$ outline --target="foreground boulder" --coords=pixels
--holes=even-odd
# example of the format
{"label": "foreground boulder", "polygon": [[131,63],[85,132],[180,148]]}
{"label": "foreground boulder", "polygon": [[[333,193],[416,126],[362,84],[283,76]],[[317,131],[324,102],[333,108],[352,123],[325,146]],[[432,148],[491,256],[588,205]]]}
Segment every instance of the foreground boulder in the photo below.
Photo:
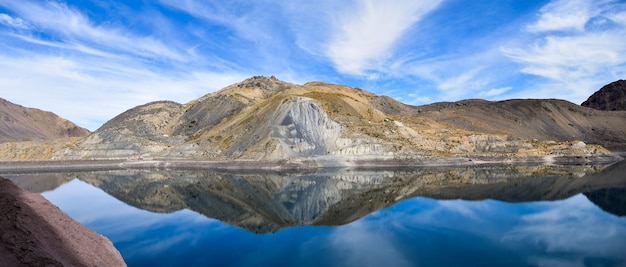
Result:
{"label": "foreground boulder", "polygon": [[14,185],[11,181],[0,178],[0,238],[0,263],[4,266],[126,266],[120,254],[109,240],[75,221],[57,207],[38,194],[26,192]]}

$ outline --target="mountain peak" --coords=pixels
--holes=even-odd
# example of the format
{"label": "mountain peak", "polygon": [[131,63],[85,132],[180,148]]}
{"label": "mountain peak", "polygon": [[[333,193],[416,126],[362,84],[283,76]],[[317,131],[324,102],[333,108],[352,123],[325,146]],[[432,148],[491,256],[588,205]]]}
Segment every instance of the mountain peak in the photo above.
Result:
{"label": "mountain peak", "polygon": [[619,80],[604,86],[599,90],[589,97],[586,101],[581,104],[583,106],[600,110],[626,110],[626,80]]}

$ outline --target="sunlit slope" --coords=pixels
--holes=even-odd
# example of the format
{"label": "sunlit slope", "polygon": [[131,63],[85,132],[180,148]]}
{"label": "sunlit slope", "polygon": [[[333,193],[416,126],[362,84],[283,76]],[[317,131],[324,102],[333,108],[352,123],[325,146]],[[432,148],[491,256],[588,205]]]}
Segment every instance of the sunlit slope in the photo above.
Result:
{"label": "sunlit slope", "polygon": [[83,137],[88,135],[89,131],[80,127],[69,121],[58,116],[54,113],[37,109],[24,107],[10,102],[4,99],[0,98],[0,143],[13,142],[47,140],[71,137]]}
{"label": "sunlit slope", "polygon": [[271,77],[254,77],[184,104],[161,101],[139,106],[117,116],[78,144],[75,149],[69,149],[58,153],[55,158],[172,158],[214,160],[244,159],[255,160],[314,159],[332,160],[369,159],[405,159],[431,157],[502,156],[589,155],[608,153],[605,148],[583,143],[621,143],[625,138],[626,117],[623,113],[592,110],[559,100],[517,100],[494,102],[473,100],[454,103],[442,103],[419,107],[405,105],[390,98],[373,94],[360,89],[315,82],[299,85],[283,82]]}

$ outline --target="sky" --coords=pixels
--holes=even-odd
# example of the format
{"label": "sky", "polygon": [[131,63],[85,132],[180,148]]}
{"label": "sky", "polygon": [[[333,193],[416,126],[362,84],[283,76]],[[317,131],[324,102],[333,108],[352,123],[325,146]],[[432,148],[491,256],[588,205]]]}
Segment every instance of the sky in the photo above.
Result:
{"label": "sky", "polygon": [[626,1],[604,0],[473,0],[384,0],[255,1],[165,0],[53,0],[0,0],[0,96],[16,104],[51,111],[89,130],[94,130],[113,117],[131,108],[151,101],[168,100],[184,103],[255,75],[275,76],[281,80],[298,84],[315,81],[347,85],[390,96],[406,104],[417,105],[474,98],[501,100],[513,98],[560,98],[579,104],[604,85],[626,77]]}

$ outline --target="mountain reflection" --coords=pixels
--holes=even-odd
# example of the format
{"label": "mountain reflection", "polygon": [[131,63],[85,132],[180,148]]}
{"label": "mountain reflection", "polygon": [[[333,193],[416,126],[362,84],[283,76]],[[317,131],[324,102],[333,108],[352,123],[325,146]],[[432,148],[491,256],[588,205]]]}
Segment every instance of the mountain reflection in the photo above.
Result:
{"label": "mountain reflection", "polygon": [[285,227],[300,225],[342,225],[360,218],[372,212],[392,205],[401,200],[416,196],[421,196],[439,199],[456,199],[475,200],[492,199],[510,202],[523,202],[564,199],[582,193],[605,211],[621,216],[625,215],[626,164],[621,163],[608,166],[512,166],[508,165],[483,167],[446,167],[374,171],[333,169],[307,173],[282,173],[274,172],[252,173],[219,172],[192,170],[132,170],[85,173],[78,173],[78,178],[103,190],[121,201],[138,208],[155,212],[172,212],[183,209],[188,209],[256,233],[274,232]]}

